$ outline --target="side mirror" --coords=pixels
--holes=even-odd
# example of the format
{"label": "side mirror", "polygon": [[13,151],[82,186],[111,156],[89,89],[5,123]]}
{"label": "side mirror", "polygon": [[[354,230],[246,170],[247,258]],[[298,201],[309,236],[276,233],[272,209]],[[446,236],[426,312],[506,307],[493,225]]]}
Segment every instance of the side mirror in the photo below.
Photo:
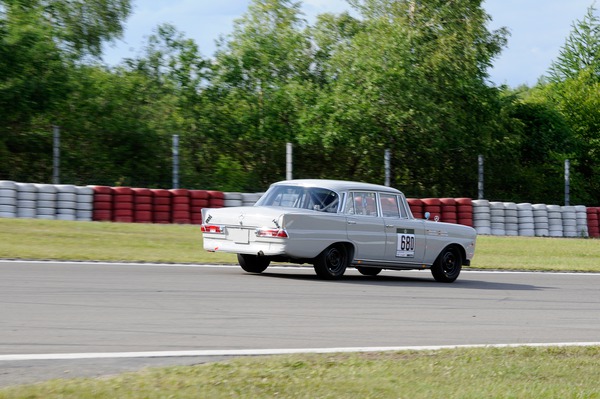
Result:
{"label": "side mirror", "polygon": [[424,217],[426,220],[429,220],[430,216],[430,212],[425,212]]}

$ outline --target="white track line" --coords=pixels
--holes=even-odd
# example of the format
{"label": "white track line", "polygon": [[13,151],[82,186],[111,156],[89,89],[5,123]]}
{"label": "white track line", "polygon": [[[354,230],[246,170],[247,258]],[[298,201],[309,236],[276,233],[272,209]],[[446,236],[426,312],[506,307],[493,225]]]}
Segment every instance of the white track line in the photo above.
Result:
{"label": "white track line", "polygon": [[293,354],[324,354],[335,353],[368,352],[411,351],[416,351],[471,348],[505,348],[528,347],[571,347],[600,346],[600,342],[565,342],[563,343],[535,343],[501,344],[453,345],[423,346],[370,347],[311,348],[275,349],[252,349],[230,350],[204,350],[170,351],[129,352],[95,353],[73,353],[51,354],[26,354],[0,355],[0,361],[66,360],[97,359],[136,358],[190,357],[210,357],[278,355]]}

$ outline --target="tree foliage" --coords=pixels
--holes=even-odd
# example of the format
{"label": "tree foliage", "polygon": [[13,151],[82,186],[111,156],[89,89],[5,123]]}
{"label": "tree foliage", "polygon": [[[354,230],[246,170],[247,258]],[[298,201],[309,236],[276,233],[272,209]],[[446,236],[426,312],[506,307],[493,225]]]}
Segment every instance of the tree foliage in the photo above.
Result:
{"label": "tree foliage", "polygon": [[565,119],[571,130],[576,144],[576,150],[572,155],[572,162],[575,172],[575,198],[583,202],[590,203],[597,202],[600,197],[600,98],[598,94],[600,90],[600,20],[595,14],[596,10],[593,6],[588,8],[586,15],[583,19],[574,23],[573,29],[561,51],[559,57],[552,65],[548,73],[547,82],[540,90],[543,96],[549,100]]}
{"label": "tree foliage", "polygon": [[562,199],[562,164],[567,157],[574,164],[572,191],[574,200],[591,203],[600,196],[599,177],[598,25],[593,9],[577,24],[546,78],[535,88],[512,89],[491,86],[487,72],[506,44],[509,32],[504,28],[492,31],[481,0],[350,0],[354,13],[319,15],[311,26],[303,17],[301,3],[293,0],[252,0],[246,13],[236,21],[232,33],[220,40],[216,54],[204,58],[195,42],[167,23],[154,29],[140,55],[112,68],[99,64],[103,44],[119,36],[130,11],[129,0],[18,0],[0,2],[0,117],[0,180],[49,181],[51,174],[51,125],[61,125],[62,140],[61,175],[64,183],[170,187],[172,135],[179,135],[181,186],[234,191],[263,191],[271,182],[285,178],[285,144],[294,143],[294,178],[333,178],[383,182],[385,149],[392,151],[392,183],[411,196],[477,196],[477,156],[483,154],[486,162],[486,197],[494,200],[560,203]]}

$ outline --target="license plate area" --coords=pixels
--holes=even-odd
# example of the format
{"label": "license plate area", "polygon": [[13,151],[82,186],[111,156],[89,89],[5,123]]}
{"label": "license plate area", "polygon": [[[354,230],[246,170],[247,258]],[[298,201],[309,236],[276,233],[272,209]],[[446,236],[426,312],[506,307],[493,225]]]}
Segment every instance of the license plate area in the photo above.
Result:
{"label": "license plate area", "polygon": [[249,234],[250,230],[246,229],[233,228],[229,228],[228,233],[229,239],[238,244],[248,244],[249,242]]}

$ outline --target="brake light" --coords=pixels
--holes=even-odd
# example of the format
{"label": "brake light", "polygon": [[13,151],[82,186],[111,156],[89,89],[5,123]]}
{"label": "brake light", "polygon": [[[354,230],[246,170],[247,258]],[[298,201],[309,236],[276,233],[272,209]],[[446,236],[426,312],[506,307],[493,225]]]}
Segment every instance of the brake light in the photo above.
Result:
{"label": "brake light", "polygon": [[263,228],[261,229],[257,229],[256,231],[256,235],[257,237],[278,238],[288,238],[288,236],[287,232],[283,229],[271,229]]}
{"label": "brake light", "polygon": [[224,233],[224,226],[218,225],[202,224],[201,227],[201,232],[205,233],[209,233],[220,234]]}

